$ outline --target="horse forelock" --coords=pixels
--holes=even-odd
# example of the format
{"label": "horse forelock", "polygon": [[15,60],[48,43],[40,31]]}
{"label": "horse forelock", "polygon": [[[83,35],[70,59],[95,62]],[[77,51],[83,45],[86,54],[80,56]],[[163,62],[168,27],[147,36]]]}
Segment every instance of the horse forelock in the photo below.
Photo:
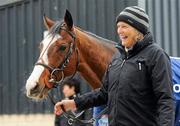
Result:
{"label": "horse forelock", "polygon": [[59,34],[61,28],[63,23],[65,22],[62,20],[60,21],[56,21],[54,25],[50,28],[49,33],[50,34],[54,35]]}

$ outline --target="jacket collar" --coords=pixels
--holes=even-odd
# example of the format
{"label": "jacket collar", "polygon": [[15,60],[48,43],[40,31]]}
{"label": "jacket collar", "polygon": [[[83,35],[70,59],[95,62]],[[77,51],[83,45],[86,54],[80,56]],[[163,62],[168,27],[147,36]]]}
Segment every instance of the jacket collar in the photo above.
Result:
{"label": "jacket collar", "polygon": [[149,45],[153,43],[153,38],[151,33],[149,33],[151,32],[147,33],[141,41],[136,42],[136,43],[133,47],[128,50],[128,52],[125,51],[125,47],[120,44],[116,46],[120,52],[123,56],[123,58],[128,58],[135,55],[143,49]]}

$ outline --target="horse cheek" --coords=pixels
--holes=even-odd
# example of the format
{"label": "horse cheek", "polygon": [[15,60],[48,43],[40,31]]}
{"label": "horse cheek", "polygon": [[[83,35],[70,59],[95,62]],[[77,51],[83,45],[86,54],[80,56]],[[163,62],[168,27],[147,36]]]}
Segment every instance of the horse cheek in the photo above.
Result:
{"label": "horse cheek", "polygon": [[49,88],[53,88],[52,87],[49,83],[48,80],[49,82],[50,74],[49,72],[46,68],[42,73],[39,79],[39,83],[41,86],[45,86]]}

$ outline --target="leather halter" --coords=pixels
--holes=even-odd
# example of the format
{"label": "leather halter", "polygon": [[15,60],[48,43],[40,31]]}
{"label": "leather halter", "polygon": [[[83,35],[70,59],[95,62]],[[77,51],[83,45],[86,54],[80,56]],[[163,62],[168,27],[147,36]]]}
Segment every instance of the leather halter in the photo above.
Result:
{"label": "leather halter", "polygon": [[[64,77],[64,69],[67,65],[69,62],[71,54],[72,56],[73,50],[74,48],[77,54],[77,60],[76,69],[72,76],[71,77],[72,79],[75,74],[77,70],[80,60],[79,53],[77,47],[76,48],[75,43],[76,35],[74,33],[69,31],[63,27],[65,25],[62,25],[62,27],[60,27],[60,30],[64,30],[65,31],[73,38],[73,42],[70,43],[69,49],[63,60],[58,67],[53,67],[43,63],[39,63],[41,62],[34,64],[36,65],[40,65],[44,67],[49,70],[51,74],[49,82],[53,83],[53,87],[56,88],[63,83]],[[88,120],[82,120],[78,118],[85,112],[83,111],[78,114],[79,115],[74,115],[73,113],[71,114],[66,112],[65,107],[64,109],[64,105],[61,105],[62,111],[63,111],[63,115],[68,119],[68,124],[71,125],[75,122],[77,122],[83,124],[89,124],[93,125],[94,122],[98,119],[105,113],[106,113],[108,109],[107,107],[102,111],[94,118],[92,118]],[[60,80],[59,81],[54,79],[53,76],[53,75],[57,76],[53,73],[57,72],[55,71],[60,72],[61,72],[62,76]],[[52,97],[48,94],[48,96],[53,105],[57,104],[56,103]]]}
{"label": "leather halter", "polygon": [[[64,105],[61,105],[61,108],[63,112],[64,117],[68,119],[68,124],[71,125],[76,122],[80,123],[81,124],[89,124],[93,125],[94,122],[100,118],[102,118],[100,117],[108,111],[108,107],[104,108],[96,117],[85,120],[81,119],[78,118],[85,112],[83,111],[82,110],[79,114],[75,115],[72,113],[67,113],[64,107]],[[52,97],[48,94],[48,96],[52,104],[55,105],[56,103]]]}
{"label": "leather halter", "polygon": [[[44,67],[49,70],[50,74],[50,77],[49,82],[52,83],[54,88],[55,88],[63,83],[64,79],[64,70],[68,63],[69,63],[71,55],[72,55],[74,48],[77,54],[77,60],[76,69],[72,76],[71,77],[72,79],[75,74],[77,70],[80,60],[79,53],[77,47],[76,48],[75,43],[76,35],[72,32],[68,31],[67,29],[63,27],[65,25],[61,25],[60,30],[63,30],[67,32],[73,39],[73,41],[69,43],[69,47],[68,51],[64,57],[63,61],[62,61],[58,67],[53,67],[43,63],[38,62],[34,65],[40,65]],[[56,78],[55,72],[60,72],[61,74],[61,78],[60,80],[54,79],[55,76]],[[53,76],[54,74],[54,77]]]}

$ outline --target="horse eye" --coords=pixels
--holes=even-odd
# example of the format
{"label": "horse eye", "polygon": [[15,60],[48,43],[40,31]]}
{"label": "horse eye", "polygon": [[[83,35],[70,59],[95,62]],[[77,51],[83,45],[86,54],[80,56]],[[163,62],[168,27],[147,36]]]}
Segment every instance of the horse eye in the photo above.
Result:
{"label": "horse eye", "polygon": [[66,49],[66,45],[61,45],[59,48],[60,51],[64,51]]}

